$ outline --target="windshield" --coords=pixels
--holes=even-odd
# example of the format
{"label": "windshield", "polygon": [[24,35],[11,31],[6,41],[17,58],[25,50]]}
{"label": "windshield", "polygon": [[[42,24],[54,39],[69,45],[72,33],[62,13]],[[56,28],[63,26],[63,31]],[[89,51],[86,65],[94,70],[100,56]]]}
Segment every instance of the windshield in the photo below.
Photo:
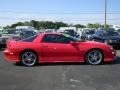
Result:
{"label": "windshield", "polygon": [[78,38],[71,36],[67,34],[63,34],[63,36],[67,37],[65,38],[70,38],[72,40],[76,42],[83,41]]}

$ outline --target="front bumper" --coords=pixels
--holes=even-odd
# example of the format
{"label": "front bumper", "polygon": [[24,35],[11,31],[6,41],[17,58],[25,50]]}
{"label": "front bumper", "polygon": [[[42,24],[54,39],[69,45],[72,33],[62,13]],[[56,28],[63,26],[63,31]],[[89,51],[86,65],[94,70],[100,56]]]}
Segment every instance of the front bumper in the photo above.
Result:
{"label": "front bumper", "polygon": [[111,62],[116,60],[116,50],[111,47],[111,49],[108,49],[104,54],[104,61],[107,62]]}
{"label": "front bumper", "polygon": [[4,56],[7,61],[15,62],[19,62],[20,60],[19,61],[19,56],[14,52],[11,51],[7,49],[6,48],[3,52]]}

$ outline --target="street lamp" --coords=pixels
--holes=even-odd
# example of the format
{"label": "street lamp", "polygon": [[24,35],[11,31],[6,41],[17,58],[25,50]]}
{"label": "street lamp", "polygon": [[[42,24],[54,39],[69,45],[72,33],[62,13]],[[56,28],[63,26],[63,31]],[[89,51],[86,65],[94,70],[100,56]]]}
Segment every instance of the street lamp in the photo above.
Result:
{"label": "street lamp", "polygon": [[104,27],[106,30],[107,22],[107,0],[105,0],[105,22]]}

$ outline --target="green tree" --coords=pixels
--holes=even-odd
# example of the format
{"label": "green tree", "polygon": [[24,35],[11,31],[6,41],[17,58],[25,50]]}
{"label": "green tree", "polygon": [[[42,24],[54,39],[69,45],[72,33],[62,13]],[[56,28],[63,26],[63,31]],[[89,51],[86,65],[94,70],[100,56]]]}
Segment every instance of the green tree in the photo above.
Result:
{"label": "green tree", "polygon": [[87,28],[91,28],[92,30],[92,28],[99,29],[97,28],[102,28],[102,25],[98,23],[93,24],[89,23],[87,24]]}
{"label": "green tree", "polygon": [[101,28],[101,24],[97,23],[96,23],[94,24],[93,25],[95,29]]}
{"label": "green tree", "polygon": [[67,27],[68,25],[68,24],[61,22],[55,22],[55,29],[59,29],[61,27]]}
{"label": "green tree", "polygon": [[30,24],[31,22],[31,26],[32,26],[37,29],[39,29],[39,21],[31,20]]}
{"label": "green tree", "polygon": [[79,24],[73,25],[77,28],[85,28],[86,26]]}
{"label": "green tree", "polygon": [[54,29],[55,27],[55,23],[54,23],[51,21],[40,21],[39,23],[39,27],[42,29]]}
{"label": "green tree", "polygon": [[94,25],[90,23],[88,23],[87,26],[87,28],[94,28]]}
{"label": "green tree", "polygon": [[2,28],[4,29],[10,29],[12,27],[8,25],[4,27]]}
{"label": "green tree", "polygon": [[16,26],[25,26],[23,22],[19,22],[15,24],[13,24],[12,23],[11,28],[16,28]]}
{"label": "green tree", "polygon": [[26,26],[32,26],[32,23],[27,21],[25,21],[24,24]]}

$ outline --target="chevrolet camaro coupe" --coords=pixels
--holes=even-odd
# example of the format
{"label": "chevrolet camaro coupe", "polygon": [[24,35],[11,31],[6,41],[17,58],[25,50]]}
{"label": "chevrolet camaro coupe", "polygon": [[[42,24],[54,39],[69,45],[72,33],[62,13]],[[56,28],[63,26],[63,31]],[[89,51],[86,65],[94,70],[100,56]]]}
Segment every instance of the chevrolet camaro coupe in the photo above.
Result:
{"label": "chevrolet camaro coupe", "polygon": [[103,43],[91,41],[82,41],[74,37],[70,36],[66,34],[50,33],[43,33],[41,34],[35,35],[25,39],[17,41],[12,40],[7,42],[7,46],[5,50],[3,51],[5,59],[12,62],[20,62],[24,65],[30,67],[30,66],[34,66],[37,63],[52,63],[65,62],[63,63],[74,62],[78,63],[81,62],[85,62],[88,64],[96,65],[101,63],[106,62],[114,61],[116,56],[116,51],[110,46]]}

